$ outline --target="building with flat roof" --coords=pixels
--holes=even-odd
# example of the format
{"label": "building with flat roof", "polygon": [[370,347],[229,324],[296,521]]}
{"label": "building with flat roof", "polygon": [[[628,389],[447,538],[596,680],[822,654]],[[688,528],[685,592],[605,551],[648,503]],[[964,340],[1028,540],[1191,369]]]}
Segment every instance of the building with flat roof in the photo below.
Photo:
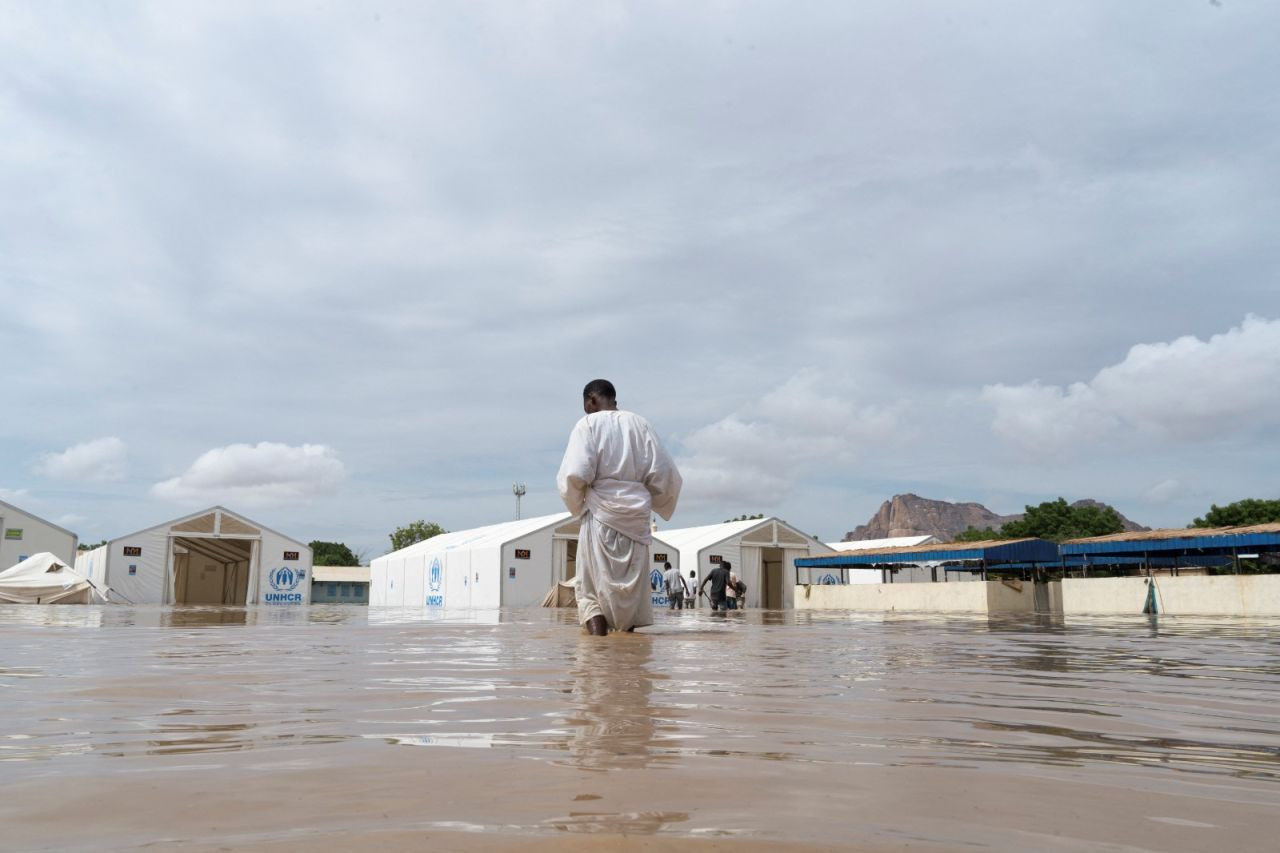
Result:
{"label": "building with flat roof", "polygon": [[311,604],[352,604],[367,605],[369,601],[370,567],[364,566],[343,567],[327,566],[314,566],[312,570],[311,597]]}

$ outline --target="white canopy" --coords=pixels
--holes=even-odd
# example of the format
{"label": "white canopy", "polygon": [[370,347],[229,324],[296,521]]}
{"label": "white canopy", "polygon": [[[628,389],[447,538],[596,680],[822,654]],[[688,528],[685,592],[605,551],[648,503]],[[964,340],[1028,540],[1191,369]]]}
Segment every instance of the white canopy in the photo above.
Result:
{"label": "white canopy", "polygon": [[41,552],[0,573],[0,602],[33,604],[74,603],[90,603],[92,586],[88,580],[64,564],[51,553]]}
{"label": "white canopy", "polygon": [[931,535],[915,535],[909,536],[875,539],[829,542],[825,544],[834,551],[841,552],[878,549],[892,547],[916,546],[937,543],[941,540]]}

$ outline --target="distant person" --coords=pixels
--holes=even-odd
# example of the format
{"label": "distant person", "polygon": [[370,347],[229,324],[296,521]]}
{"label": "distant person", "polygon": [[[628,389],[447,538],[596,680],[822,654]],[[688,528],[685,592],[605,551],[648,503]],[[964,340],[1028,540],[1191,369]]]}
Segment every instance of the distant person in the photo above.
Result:
{"label": "distant person", "polygon": [[696,605],[697,595],[696,571],[690,570],[687,580],[684,585],[685,595],[684,607],[687,609],[694,609]]}
{"label": "distant person", "polygon": [[678,570],[673,568],[670,562],[665,562],[664,582],[669,609],[674,610],[683,609],[684,596],[684,582]]}
{"label": "distant person", "polygon": [[699,588],[699,593],[704,594],[708,583],[712,584],[708,595],[712,611],[723,611],[727,609],[727,586],[729,582],[731,571],[731,563],[727,561],[722,561],[707,574]]}
{"label": "distant person", "polygon": [[573,428],[557,478],[558,489],[568,510],[581,520],[578,548],[578,618],[592,635],[605,636],[610,629],[624,631],[652,624],[652,603],[648,587],[652,512],[669,521],[676,507],[682,484],[680,473],[650,425],[640,416],[617,408],[615,387],[608,380],[598,379],[588,383],[583,392],[584,415]]}
{"label": "distant person", "polygon": [[726,586],[726,604],[728,610],[738,610],[745,609],[745,601],[746,585],[735,574],[730,573],[729,581]]}

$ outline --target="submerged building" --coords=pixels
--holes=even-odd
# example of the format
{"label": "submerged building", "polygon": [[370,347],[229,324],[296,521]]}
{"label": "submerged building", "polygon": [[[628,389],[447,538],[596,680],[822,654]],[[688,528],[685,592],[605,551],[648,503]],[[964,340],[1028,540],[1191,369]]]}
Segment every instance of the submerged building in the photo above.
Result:
{"label": "submerged building", "polygon": [[770,517],[697,527],[656,531],[653,535],[651,584],[654,589],[654,606],[665,606],[667,602],[661,579],[664,562],[670,562],[687,579],[692,570],[697,584],[717,565],[726,560],[731,563],[733,572],[747,585],[746,606],[771,609],[791,608],[794,604],[796,560],[833,553],[831,548],[781,519]]}
{"label": "submerged building", "polygon": [[70,566],[76,558],[78,536],[74,533],[9,503],[0,500],[0,571],[10,568],[39,553],[49,552]]}
{"label": "submerged building", "polygon": [[217,506],[111,540],[104,545],[78,555],[74,569],[101,589],[107,589],[110,600],[137,604],[278,605],[304,605],[310,603],[312,550],[307,545],[224,508]]}
{"label": "submerged building", "polygon": [[369,601],[370,568],[366,566],[314,566],[312,571],[311,594],[311,604],[354,604],[367,605]]}
{"label": "submerged building", "polygon": [[458,609],[486,609],[539,605],[554,584],[574,578],[580,521],[566,512],[438,535],[373,560],[370,567],[369,605],[376,606],[424,607]]}

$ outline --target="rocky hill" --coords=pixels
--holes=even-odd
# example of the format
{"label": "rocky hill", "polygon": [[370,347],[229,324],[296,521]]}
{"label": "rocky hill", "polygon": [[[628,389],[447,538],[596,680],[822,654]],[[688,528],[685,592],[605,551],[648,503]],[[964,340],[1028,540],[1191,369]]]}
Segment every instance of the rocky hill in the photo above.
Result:
{"label": "rocky hill", "polygon": [[[981,529],[989,526],[998,530],[1002,524],[1023,518],[1023,514],[1000,515],[977,503],[955,503],[923,498],[914,494],[903,494],[886,501],[868,522],[844,534],[845,541],[919,535],[933,535],[944,541],[949,541],[970,526]],[[1133,522],[1121,515],[1126,530],[1135,531],[1150,529]],[[1103,503],[1090,499],[1075,501],[1072,506],[1089,506],[1104,507]]]}

